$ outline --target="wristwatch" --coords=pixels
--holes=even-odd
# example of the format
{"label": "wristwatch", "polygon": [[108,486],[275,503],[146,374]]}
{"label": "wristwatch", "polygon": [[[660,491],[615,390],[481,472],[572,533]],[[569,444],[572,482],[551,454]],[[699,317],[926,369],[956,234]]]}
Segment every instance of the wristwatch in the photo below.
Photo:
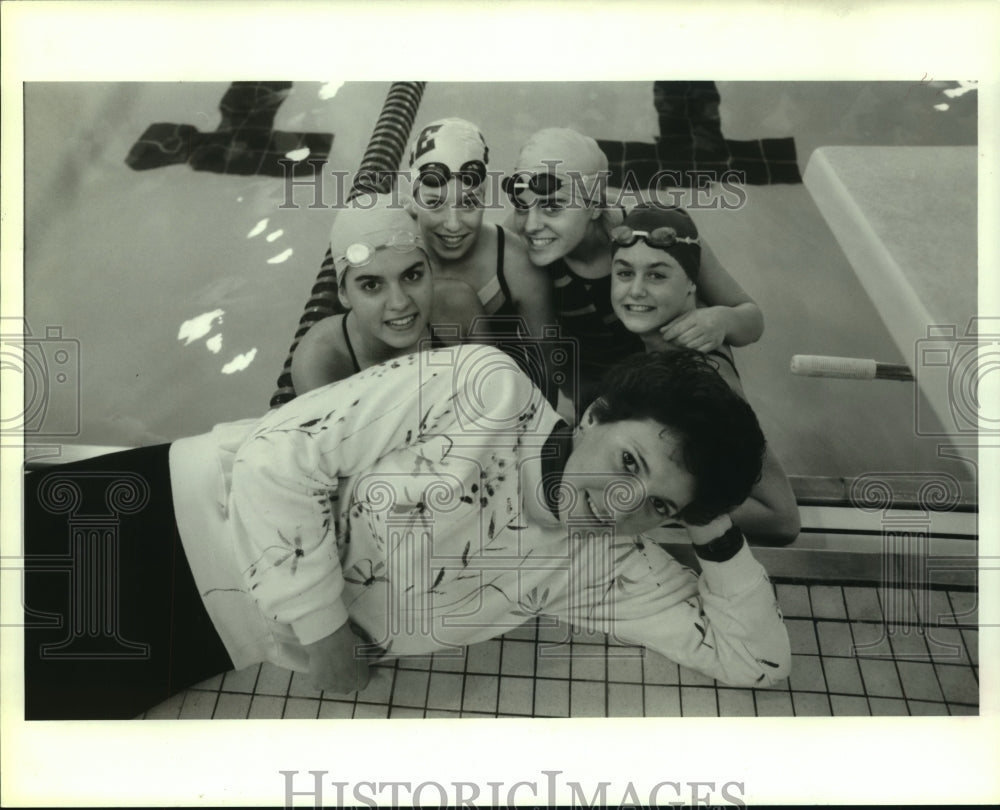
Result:
{"label": "wristwatch", "polygon": [[694,545],[695,554],[701,559],[716,562],[724,562],[735,556],[743,546],[745,541],[743,533],[737,525],[733,524],[720,536],[705,544]]}

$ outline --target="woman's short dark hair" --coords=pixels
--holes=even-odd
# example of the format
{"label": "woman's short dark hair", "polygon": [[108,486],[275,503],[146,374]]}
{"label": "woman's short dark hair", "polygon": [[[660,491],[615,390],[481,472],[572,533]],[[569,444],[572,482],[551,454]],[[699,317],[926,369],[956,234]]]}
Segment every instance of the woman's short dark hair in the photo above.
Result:
{"label": "woman's short dark hair", "polygon": [[652,419],[671,430],[682,444],[685,469],[695,478],[695,494],[692,502],[678,513],[678,517],[694,525],[704,524],[736,507],[744,501],[761,474],[765,440],[756,417],[748,403],[729,387],[706,356],[693,349],[634,355],[628,357],[606,375],[601,386],[601,396],[593,405],[593,417],[599,422]]}

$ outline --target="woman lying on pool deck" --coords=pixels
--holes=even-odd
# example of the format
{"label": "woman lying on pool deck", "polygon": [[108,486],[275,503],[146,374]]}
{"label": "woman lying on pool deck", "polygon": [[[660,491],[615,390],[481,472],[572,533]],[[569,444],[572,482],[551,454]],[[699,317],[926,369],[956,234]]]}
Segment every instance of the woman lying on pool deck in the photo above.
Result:
{"label": "woman lying on pool deck", "polygon": [[[574,434],[510,358],[492,346],[464,345],[402,357],[302,395],[260,419],[218,425],[212,432],[165,446],[128,451],[25,476],[26,608],[33,617],[42,612],[66,617],[61,627],[27,621],[25,679],[27,719],[127,718],[216,673],[262,661],[309,672],[315,687],[343,694],[366,687],[370,656],[427,654],[496,637],[539,615],[554,616],[580,629],[604,631],[623,641],[642,644],[729,685],[765,685],[788,676],[790,647],[771,584],[726,512],[745,499],[759,472],[765,442],[753,413],[696,351],[631,356],[613,371]],[[74,514],[83,500],[122,505],[114,478],[133,482],[118,530],[115,642],[146,648],[142,655],[82,659],[53,656],[85,595],[71,589],[50,561],[65,554]],[[640,533],[670,520],[684,523],[700,560],[700,577]],[[98,570],[99,538],[90,538],[77,552],[76,563]]]}

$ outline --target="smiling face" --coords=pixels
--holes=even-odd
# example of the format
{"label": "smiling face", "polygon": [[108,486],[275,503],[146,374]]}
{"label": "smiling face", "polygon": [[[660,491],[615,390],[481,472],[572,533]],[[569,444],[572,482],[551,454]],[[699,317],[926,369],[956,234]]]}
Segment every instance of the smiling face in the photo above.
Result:
{"label": "smiling face", "polygon": [[614,256],[612,266],[611,300],[615,313],[630,332],[644,334],[657,330],[680,315],[696,307],[696,285],[687,275],[679,262],[666,251],[648,246],[640,240],[634,246],[618,249]]}
{"label": "smiling face", "polygon": [[592,223],[600,217],[601,211],[597,206],[583,201],[579,193],[573,193],[571,189],[562,188],[550,197],[540,197],[529,191],[523,191],[519,196],[521,203],[527,207],[515,209],[516,228],[523,235],[531,263],[537,266],[544,266],[572,253],[584,242]]}
{"label": "smiling face", "polygon": [[420,249],[402,252],[388,248],[377,251],[368,265],[347,269],[341,290],[341,301],[355,314],[359,328],[376,340],[396,349],[404,349],[414,346],[424,335],[432,312],[433,281],[425,254]]}
{"label": "smiling face", "polygon": [[565,523],[570,517],[597,521],[614,525],[618,533],[635,534],[661,525],[672,518],[694,499],[696,486],[695,477],[684,468],[681,443],[671,431],[654,420],[626,420],[603,423],[589,420],[586,414],[563,473],[563,484],[575,488],[576,496],[571,511],[560,516]]}
{"label": "smiling face", "polygon": [[482,223],[484,213],[481,189],[465,189],[459,179],[453,178],[440,187],[421,183],[414,191],[415,198],[411,207],[425,244],[432,253],[445,261],[455,261],[470,253],[476,243]]}

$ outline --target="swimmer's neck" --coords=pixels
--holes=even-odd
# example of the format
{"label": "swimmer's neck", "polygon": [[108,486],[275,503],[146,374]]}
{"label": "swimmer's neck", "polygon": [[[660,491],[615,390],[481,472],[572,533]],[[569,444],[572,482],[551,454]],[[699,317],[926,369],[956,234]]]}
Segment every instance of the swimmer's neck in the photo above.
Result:
{"label": "swimmer's neck", "polygon": [[670,352],[679,350],[680,347],[664,339],[662,334],[657,328],[649,332],[638,334],[644,345],[646,353],[659,352]]}
{"label": "swimmer's neck", "polygon": [[482,267],[489,267],[489,262],[484,261],[484,257],[492,255],[497,250],[490,240],[495,238],[491,232],[493,227],[483,223],[480,228],[475,240],[465,253],[456,258],[446,258],[433,251],[433,260],[436,275],[468,282],[473,277],[473,282],[478,283]]}
{"label": "swimmer's neck", "polygon": [[428,340],[432,337],[429,326],[425,328],[420,337],[413,345],[405,347],[394,347],[379,340],[366,331],[357,328],[357,322],[356,317],[350,317],[353,311],[349,311],[346,315],[348,332],[358,360],[358,364],[363,370],[371,366],[411,354],[419,350],[421,341]]}
{"label": "swimmer's neck", "polygon": [[610,275],[611,269],[611,256],[610,243],[604,235],[598,221],[593,221],[584,238],[577,246],[564,257],[564,261],[573,273],[582,278],[589,279],[598,279]]}

